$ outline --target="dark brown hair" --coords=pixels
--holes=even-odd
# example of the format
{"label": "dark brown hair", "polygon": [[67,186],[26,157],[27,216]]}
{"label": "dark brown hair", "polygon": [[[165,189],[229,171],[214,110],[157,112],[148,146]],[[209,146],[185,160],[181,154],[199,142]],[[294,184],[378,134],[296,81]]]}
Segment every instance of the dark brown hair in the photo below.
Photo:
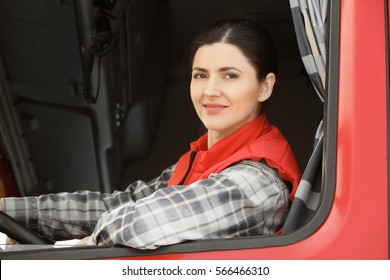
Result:
{"label": "dark brown hair", "polygon": [[271,36],[267,30],[249,20],[243,19],[235,19],[231,20],[225,20],[216,22],[201,32],[193,41],[191,45],[190,59],[191,65],[198,49],[204,45],[208,45],[216,43],[226,43],[231,44],[239,48],[249,61],[255,67],[259,81],[263,81],[269,72],[276,74],[278,69],[278,59],[275,45]]}

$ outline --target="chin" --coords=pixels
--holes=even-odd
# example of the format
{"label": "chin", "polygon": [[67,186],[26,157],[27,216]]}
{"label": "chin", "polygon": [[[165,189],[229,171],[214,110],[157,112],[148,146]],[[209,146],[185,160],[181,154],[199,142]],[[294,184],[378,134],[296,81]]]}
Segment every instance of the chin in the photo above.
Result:
{"label": "chin", "polygon": [[229,130],[231,130],[231,127],[227,126],[225,125],[227,124],[220,124],[208,122],[209,123],[203,122],[204,126],[206,127],[208,131],[218,132],[219,133],[223,133]]}

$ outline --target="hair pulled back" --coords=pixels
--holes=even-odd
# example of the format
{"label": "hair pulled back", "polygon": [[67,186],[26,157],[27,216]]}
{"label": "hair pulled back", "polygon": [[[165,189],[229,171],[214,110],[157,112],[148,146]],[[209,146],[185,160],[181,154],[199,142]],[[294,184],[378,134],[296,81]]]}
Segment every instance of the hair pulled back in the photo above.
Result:
{"label": "hair pulled back", "polygon": [[275,45],[271,36],[267,30],[249,20],[243,19],[235,19],[233,20],[225,20],[216,22],[201,32],[193,41],[191,45],[190,60],[192,65],[196,53],[199,48],[205,45],[210,45],[216,43],[227,43],[238,47],[256,70],[258,79],[260,81],[264,80],[268,73],[272,73],[276,74],[278,69],[278,58]]}

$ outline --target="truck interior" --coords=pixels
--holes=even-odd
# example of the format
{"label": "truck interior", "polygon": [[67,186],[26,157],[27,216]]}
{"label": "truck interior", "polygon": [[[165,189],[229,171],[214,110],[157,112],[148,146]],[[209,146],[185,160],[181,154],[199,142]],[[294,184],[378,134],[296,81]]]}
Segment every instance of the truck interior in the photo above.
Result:
{"label": "truck interior", "polygon": [[189,43],[201,29],[217,20],[229,18],[249,18],[267,28],[273,36],[279,55],[279,70],[273,94],[266,108],[268,119],[281,130],[292,146],[302,170],[304,170],[312,154],[315,134],[324,112],[323,103],[318,97],[305,69],[299,51],[289,1],[281,0],[212,0],[185,1],[179,0],[95,0],[83,1],[61,0],[0,0],[0,95],[1,155],[7,159],[20,195],[34,195],[52,192],[87,190],[110,192],[121,189],[138,179],[148,181],[159,175],[164,168],[176,162],[181,154],[187,151],[190,142],[196,139],[205,131],[192,108],[189,92],[190,68],[187,58]]}

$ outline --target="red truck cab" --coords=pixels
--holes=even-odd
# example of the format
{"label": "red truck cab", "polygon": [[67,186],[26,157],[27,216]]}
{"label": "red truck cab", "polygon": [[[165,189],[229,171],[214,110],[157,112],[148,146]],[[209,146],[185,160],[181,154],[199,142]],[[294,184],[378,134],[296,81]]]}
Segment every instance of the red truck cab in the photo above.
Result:
{"label": "red truck cab", "polygon": [[[206,240],[190,242],[165,247],[152,251],[141,251],[130,248],[104,246],[100,247],[49,248],[35,250],[27,246],[24,250],[16,251],[5,249],[0,254],[0,259],[27,258],[86,258],[151,259],[283,259],[390,259],[389,202],[390,195],[389,178],[389,122],[390,118],[389,95],[389,55],[390,5],[388,0],[368,1],[339,0],[329,1],[328,24],[326,95],[323,108],[324,129],[319,204],[313,217],[291,233],[274,236],[241,238],[225,240]],[[261,5],[260,1],[251,1],[251,5]],[[181,4],[177,8],[184,9]]]}

